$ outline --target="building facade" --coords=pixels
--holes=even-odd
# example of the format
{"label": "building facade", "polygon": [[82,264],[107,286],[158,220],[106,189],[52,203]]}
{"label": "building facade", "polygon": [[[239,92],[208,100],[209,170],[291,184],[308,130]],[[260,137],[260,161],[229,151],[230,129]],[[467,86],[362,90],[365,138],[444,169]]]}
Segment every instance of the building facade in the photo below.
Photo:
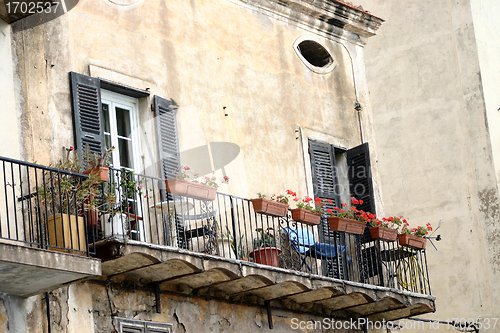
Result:
{"label": "building facade", "polygon": [[[329,231],[326,218],[317,225],[293,222],[287,209],[283,217],[259,213],[247,198],[255,198],[258,191],[271,196],[290,189],[302,196],[319,197],[338,205],[353,196],[364,201],[363,209],[384,215],[377,152],[365,73],[364,46],[383,21],[360,7],[338,1],[113,1],[89,0],[57,3],[34,15],[12,14],[12,2],[3,2],[0,43],[6,62],[1,64],[3,129],[3,190],[0,233],[2,237],[0,327],[4,332],[252,332],[256,330],[349,331],[377,330],[383,322],[435,311],[424,251],[404,250],[363,235]],[[73,153],[74,146],[80,155],[86,150],[100,153],[111,148],[109,180],[86,189],[90,177],[49,168]],[[214,201],[165,193],[165,179],[174,178],[180,166],[204,177],[229,178],[229,184],[223,183]],[[280,251],[269,265],[262,265],[257,248]],[[327,318],[343,324],[333,329],[309,325]],[[379,324],[374,327],[348,325],[359,318]],[[85,201],[77,196],[87,190]],[[409,269],[416,262],[422,270]]]}

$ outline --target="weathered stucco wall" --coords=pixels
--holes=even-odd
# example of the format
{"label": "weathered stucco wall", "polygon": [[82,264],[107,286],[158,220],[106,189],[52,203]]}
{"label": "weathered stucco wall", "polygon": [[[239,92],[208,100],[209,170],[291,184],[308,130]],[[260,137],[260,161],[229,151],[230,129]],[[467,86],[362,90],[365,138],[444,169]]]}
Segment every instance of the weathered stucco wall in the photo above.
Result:
{"label": "weathered stucco wall", "polygon": [[[91,0],[78,3],[76,7],[58,19],[30,28],[30,20],[36,21],[36,15],[14,24],[16,49],[19,60],[17,71],[28,77],[23,86],[23,97],[30,102],[23,107],[26,129],[23,133],[25,150],[35,152],[27,159],[47,163],[61,156],[61,147],[73,144],[68,72],[73,71],[89,75],[97,68],[104,69],[113,77],[132,78],[124,83],[143,89],[149,88],[152,93],[175,101],[180,107],[178,111],[181,151],[203,146],[211,142],[231,142],[241,149],[237,158],[223,169],[231,179],[230,188],[225,190],[245,196],[253,196],[256,192],[273,193],[289,188],[306,195],[303,147],[295,131],[301,127],[342,139],[348,149],[361,144],[357,111],[353,110],[357,95],[366,115],[362,115],[365,141],[374,142],[370,127],[368,96],[363,73],[363,51],[361,46],[315,36],[331,53],[338,65],[331,74],[319,75],[306,68],[294,51],[293,44],[298,37],[313,34],[291,24],[283,22],[228,1],[209,3],[205,1],[148,1],[129,6],[120,6],[108,1]],[[143,103],[141,139],[154,145],[155,140],[148,129],[152,118],[147,103]],[[143,146],[142,154],[147,164],[154,165],[157,160],[155,148]]]}
{"label": "weathered stucco wall", "polygon": [[[0,59],[3,59],[0,63],[0,113],[2,117],[2,121],[0,124],[0,129],[3,134],[0,138],[0,145],[2,148],[2,155],[7,157],[16,158],[20,158],[20,146],[19,123],[18,117],[19,114],[15,98],[17,96],[14,82],[14,69],[11,42],[11,27],[5,22],[0,19]],[[17,76],[15,80],[20,80]]]}
{"label": "weathered stucco wall", "polygon": [[[273,329],[269,329],[267,310],[264,306],[246,305],[199,297],[190,297],[172,294],[161,294],[161,313],[157,313],[154,292],[88,282],[60,288],[49,293],[50,333],[103,333],[118,332],[115,318],[123,318],[172,324],[174,333],[193,332],[287,332],[309,332],[356,333],[364,331],[353,325],[353,329],[334,329],[329,327],[340,319],[278,309],[272,309]],[[47,309],[44,294],[25,299],[2,295],[0,299],[0,329],[2,333],[48,333],[48,322]],[[375,333],[388,331],[369,327],[368,332]],[[399,332],[394,329],[388,332]],[[348,327],[346,322],[343,327]]]}
{"label": "weathered stucco wall", "polygon": [[[366,46],[366,64],[379,158],[379,163],[386,214],[405,215],[412,223],[422,225],[429,221],[436,227],[440,219],[444,222],[438,233],[442,235],[442,242],[435,243],[443,253],[438,253],[428,244],[428,255],[432,292],[437,297],[436,304],[437,312],[429,318],[490,318],[499,316],[498,235],[498,195],[496,173],[490,138],[494,138],[487,114],[483,85],[485,80],[480,65],[470,1],[410,1],[401,6],[399,2],[366,0],[363,5],[386,20],[377,35]],[[495,12],[490,6],[487,11]]]}

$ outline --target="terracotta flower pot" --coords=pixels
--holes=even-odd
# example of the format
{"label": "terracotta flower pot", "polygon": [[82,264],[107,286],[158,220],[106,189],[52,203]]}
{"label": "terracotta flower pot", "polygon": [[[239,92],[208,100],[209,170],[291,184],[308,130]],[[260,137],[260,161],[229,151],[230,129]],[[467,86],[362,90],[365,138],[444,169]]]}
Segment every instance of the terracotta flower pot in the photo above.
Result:
{"label": "terracotta flower pot", "polygon": [[209,201],[213,201],[216,197],[217,189],[214,187],[184,180],[175,178],[165,180],[168,193],[201,200]]}
{"label": "terracotta flower pot", "polygon": [[296,208],[291,210],[293,220],[304,224],[311,225],[317,225],[319,224],[321,219],[321,215],[317,213],[314,213],[308,210],[300,208]]}
{"label": "terracotta flower pot", "polygon": [[398,235],[397,230],[383,227],[373,227],[369,228],[372,239],[377,239],[385,241],[390,241],[388,242],[396,241]]}
{"label": "terracotta flower pot", "polygon": [[281,253],[281,249],[274,247],[266,247],[262,248],[256,249],[249,253],[249,257],[254,259],[256,263],[278,267],[278,260],[277,255]]}
{"label": "terracotta flower pot", "polygon": [[282,217],[287,215],[289,205],[287,204],[261,198],[257,199],[251,199],[253,205],[254,211],[261,214],[272,216],[277,216]]}
{"label": "terracotta flower pot", "polygon": [[109,168],[107,167],[95,167],[97,168],[90,169],[83,172],[83,174],[88,174],[86,175],[94,174],[98,174],[101,181],[102,182],[107,182],[109,179]]}
{"label": "terracotta flower pot", "polygon": [[336,217],[338,216],[330,216],[328,218],[330,230],[335,231],[339,231],[354,234],[363,234],[366,226],[366,222],[351,219]]}
{"label": "terracotta flower pot", "polygon": [[425,249],[426,245],[426,239],[424,238],[408,234],[399,234],[398,237],[399,245],[404,246],[414,249],[418,250]]}

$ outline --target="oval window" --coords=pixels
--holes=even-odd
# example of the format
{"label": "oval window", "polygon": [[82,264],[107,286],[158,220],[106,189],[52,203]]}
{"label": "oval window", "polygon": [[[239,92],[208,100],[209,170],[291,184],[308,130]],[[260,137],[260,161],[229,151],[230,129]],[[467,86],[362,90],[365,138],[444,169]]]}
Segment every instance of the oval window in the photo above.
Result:
{"label": "oval window", "polygon": [[329,51],[325,47],[319,43],[313,40],[304,38],[299,38],[295,43],[295,50],[298,56],[309,69],[317,73],[321,74],[325,74],[331,72],[335,67],[335,62]]}
{"label": "oval window", "polygon": [[306,60],[314,66],[319,67],[324,67],[328,65],[333,62],[333,59],[327,50],[323,46],[316,42],[311,40],[306,40],[299,43],[297,47],[298,47],[299,51]]}

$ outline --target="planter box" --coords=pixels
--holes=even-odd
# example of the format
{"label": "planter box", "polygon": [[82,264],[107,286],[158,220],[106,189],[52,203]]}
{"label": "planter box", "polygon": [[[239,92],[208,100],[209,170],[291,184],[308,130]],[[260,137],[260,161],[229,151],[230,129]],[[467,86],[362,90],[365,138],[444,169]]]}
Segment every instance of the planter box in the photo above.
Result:
{"label": "planter box", "polygon": [[390,241],[388,242],[396,241],[398,235],[397,231],[398,230],[381,227],[373,227],[369,228],[372,239],[377,239],[385,241]]}
{"label": "planter box", "polygon": [[287,215],[289,205],[278,202],[261,198],[257,199],[253,199],[251,200],[255,212],[258,213],[271,216],[275,216],[282,217]]}
{"label": "planter box", "polygon": [[308,210],[299,208],[296,208],[291,210],[293,220],[304,224],[313,225],[319,225],[319,224],[321,220],[321,216],[320,214],[314,213]]}
{"label": "planter box", "polygon": [[[50,250],[63,252],[82,255],[86,255],[87,247],[85,225],[85,218],[74,215],[64,214],[58,214],[49,216],[46,222],[50,246],[47,247]],[[57,248],[59,247],[64,248],[64,249]],[[82,252],[76,252],[78,251],[84,251]]]}
{"label": "planter box", "polygon": [[415,235],[403,234],[399,234],[398,237],[399,245],[404,246],[414,249],[418,250],[425,249],[426,245],[426,239],[421,237],[413,236]]}
{"label": "planter box", "polygon": [[217,189],[214,187],[184,180],[175,178],[165,180],[168,193],[201,200],[209,201],[213,201],[216,197]]}
{"label": "planter box", "polygon": [[257,263],[271,266],[278,267],[278,257],[276,256],[282,252],[281,249],[274,247],[265,247],[263,248],[255,249],[249,253],[249,257],[253,259]]}
{"label": "planter box", "polygon": [[90,169],[83,172],[83,174],[88,174],[86,175],[94,174],[98,174],[100,178],[101,182],[108,182],[109,178],[109,168],[107,167],[95,167],[97,168]]}
{"label": "planter box", "polygon": [[335,216],[328,217],[330,230],[335,231],[339,231],[354,234],[363,234],[366,226],[366,222],[350,219],[337,217]]}

